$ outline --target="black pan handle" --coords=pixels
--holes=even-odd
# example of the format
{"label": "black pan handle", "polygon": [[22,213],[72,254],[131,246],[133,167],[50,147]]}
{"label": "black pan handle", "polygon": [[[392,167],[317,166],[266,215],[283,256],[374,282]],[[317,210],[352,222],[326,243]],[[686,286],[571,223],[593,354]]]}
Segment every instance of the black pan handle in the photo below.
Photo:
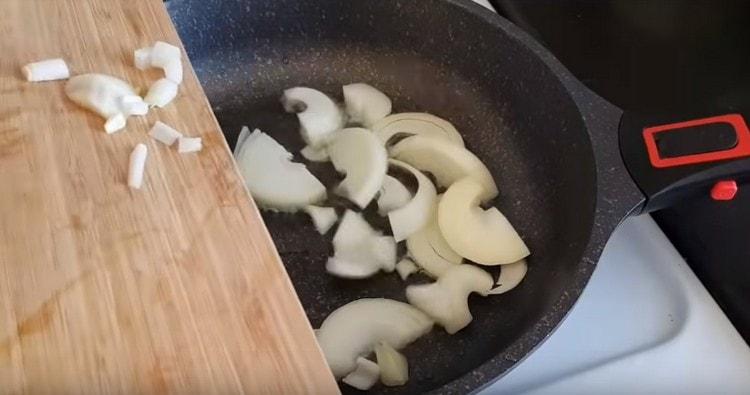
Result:
{"label": "black pan handle", "polygon": [[709,194],[715,200],[731,200],[738,191],[738,185],[750,180],[750,133],[746,122],[747,116],[741,112],[734,111],[717,114],[697,114],[691,117],[676,118],[661,116],[650,116],[625,112],[621,118],[619,133],[621,155],[631,176],[647,198],[642,212],[654,211],[700,194]]}

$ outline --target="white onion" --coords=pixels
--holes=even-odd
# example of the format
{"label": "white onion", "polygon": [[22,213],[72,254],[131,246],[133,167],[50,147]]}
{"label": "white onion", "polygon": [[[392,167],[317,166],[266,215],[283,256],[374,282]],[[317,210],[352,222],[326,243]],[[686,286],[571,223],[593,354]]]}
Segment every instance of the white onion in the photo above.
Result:
{"label": "white onion", "polygon": [[136,92],[127,82],[111,76],[100,74],[85,74],[72,77],[66,82],[65,93],[73,102],[98,114],[103,118],[108,119],[123,111],[121,98],[128,96],[137,96]]}
{"label": "white onion", "polygon": [[141,70],[145,70],[151,67],[151,57],[152,47],[145,47],[143,48],[139,48],[134,51],[134,66]]}
{"label": "white onion", "polygon": [[380,369],[380,379],[383,384],[387,386],[400,386],[406,384],[409,376],[408,369],[408,363],[405,357],[386,342],[380,341],[375,347],[375,352],[378,365]]}
{"label": "white onion", "polygon": [[325,147],[317,148],[307,145],[299,153],[306,159],[313,162],[324,162],[329,160],[329,156],[327,151]]}
{"label": "white onion", "polygon": [[174,82],[166,78],[163,78],[156,81],[150,86],[147,94],[144,99],[145,102],[152,106],[160,107],[160,108],[164,107],[168,104],[177,96],[178,90],[178,85]]}
{"label": "white onion", "polygon": [[322,235],[323,235],[334,225],[338,218],[334,208],[330,207],[322,207],[310,205],[304,208],[305,212],[310,216],[317,231]]}
{"label": "white onion", "polygon": [[485,265],[496,265],[513,263],[522,259],[530,254],[529,249],[503,214],[495,206],[485,211],[479,205],[479,199],[484,190],[482,185],[470,178],[466,178],[453,184],[444,194],[438,207],[438,219],[439,227],[443,236],[452,249],[464,257],[477,263]]}
{"label": "white onion", "polygon": [[527,263],[525,259],[502,266],[500,275],[496,283],[497,286],[487,293],[491,295],[498,295],[509,291],[515,288],[524,278],[527,272]]}
{"label": "white onion", "polygon": [[370,85],[363,83],[356,83],[347,85],[342,88],[347,113],[350,118],[350,122],[359,123],[368,127],[390,114],[392,107],[391,100],[383,93]]}
{"label": "white onion", "polygon": [[422,312],[408,304],[388,299],[379,298],[375,299],[359,299],[340,307],[331,313],[324,321],[316,333],[319,345],[334,376],[338,378],[345,376],[356,368],[356,361],[358,357],[365,356],[372,352],[377,342],[383,341],[396,349],[401,349],[421,336],[429,332],[433,324],[432,320]]}
{"label": "white onion", "polygon": [[198,137],[180,137],[178,140],[178,153],[188,153],[197,152],[202,149],[202,138]]}
{"label": "white onion", "polygon": [[178,84],[182,83],[183,77],[183,68],[181,59],[178,58],[168,62],[163,68],[165,78],[166,78]]}
{"label": "white onion", "polygon": [[[316,148],[324,146],[332,136],[332,134],[343,126],[343,119],[342,114],[339,108],[330,97],[319,91],[310,88],[302,87],[295,87],[284,91],[282,98],[282,103],[287,112],[296,112],[300,123],[300,131],[306,143]],[[300,106],[304,106],[303,110],[299,111]]]}
{"label": "white onion", "polygon": [[346,174],[345,178],[338,186],[336,190],[338,194],[345,197],[355,203],[361,208],[365,208],[378,192],[382,185],[387,169],[387,153],[376,137],[370,131],[360,128],[350,128],[338,131],[328,147],[328,152],[330,159],[336,170]]}
{"label": "white onion", "polygon": [[492,275],[473,265],[461,264],[450,268],[433,284],[414,285],[408,286],[406,290],[407,300],[444,327],[449,334],[453,334],[467,326],[473,319],[468,304],[469,293],[476,292],[486,296],[493,284]]}
{"label": "white onion", "polygon": [[420,170],[432,173],[440,186],[446,187],[463,178],[469,177],[480,183],[483,188],[480,197],[484,202],[497,196],[498,190],[490,172],[482,162],[472,153],[466,149],[444,140],[422,136],[411,136],[394,145],[390,151],[392,157],[407,163]]}
{"label": "white onion", "polygon": [[439,229],[437,216],[438,206],[437,202],[442,198],[439,195],[431,211],[430,219],[424,227],[407,238],[406,243],[409,254],[426,273],[434,278],[438,278],[449,268],[461,263],[464,258],[459,255],[448,245]]}
{"label": "white onion", "polygon": [[430,179],[416,169],[406,163],[395,160],[390,160],[389,163],[394,166],[399,167],[408,171],[418,180],[418,188],[413,198],[405,205],[388,213],[388,217],[394,237],[397,242],[404,240],[412,234],[425,226],[429,219],[434,207],[436,198],[436,190]]}
{"label": "white onion", "polygon": [[377,199],[378,213],[382,216],[386,216],[389,212],[402,207],[409,203],[412,198],[412,194],[398,179],[386,174],[384,178],[382,186]]}
{"label": "white onion", "polygon": [[451,123],[443,119],[428,113],[400,113],[387,116],[373,125],[372,130],[384,144],[388,143],[391,138],[399,134],[412,135],[420,135],[426,137],[432,137],[445,140],[451,142],[460,147],[464,147],[464,142],[462,136]]}
{"label": "white onion", "polygon": [[251,134],[250,130],[247,126],[243,126],[238,136],[238,138],[233,151],[233,155],[236,159],[238,156],[238,154],[244,143]]}
{"label": "white onion", "polygon": [[139,142],[131,153],[129,162],[128,185],[134,189],[140,189],[142,185],[148,151],[146,146]]}
{"label": "white onion", "polygon": [[402,280],[406,280],[411,274],[418,272],[418,268],[416,264],[410,259],[404,258],[397,263],[395,267],[396,272],[398,273]]}
{"label": "white onion", "polygon": [[334,256],[329,258],[326,264],[326,270],[333,275],[344,278],[353,279],[359,279],[369,277],[382,270],[389,272],[394,270],[396,261],[396,243],[392,237],[382,235],[371,227],[359,213],[347,209],[333,238]]}
{"label": "white onion", "polygon": [[378,381],[380,374],[380,368],[378,364],[362,357],[358,357],[356,361],[357,366],[356,369],[343,378],[342,382],[360,390],[368,390]]}
{"label": "white onion", "polygon": [[38,82],[65,79],[70,78],[70,72],[68,67],[64,60],[60,58],[50,59],[27,64],[28,65],[23,66],[22,71],[27,81],[32,82]]}
{"label": "white onion", "polygon": [[111,134],[121,130],[126,127],[126,117],[121,113],[119,113],[107,119],[104,125],[105,132],[108,134]]}
{"label": "white onion", "polygon": [[293,212],[306,206],[320,202],[326,198],[326,190],[324,185],[314,176],[307,169],[303,164],[291,162],[292,154],[272,138],[257,129],[246,138],[236,154],[237,162],[248,189],[258,204],[264,208]]}
{"label": "white onion", "polygon": [[140,96],[134,95],[127,95],[119,98],[120,102],[120,108],[122,109],[122,113],[127,116],[134,115],[146,115],[149,110],[148,105]]}
{"label": "white onion", "polygon": [[183,136],[180,132],[160,121],[156,121],[152,128],[149,130],[149,135],[156,140],[168,146],[172,145],[179,140]]}
{"label": "white onion", "polygon": [[150,65],[153,67],[163,68],[176,59],[181,59],[182,54],[180,48],[176,46],[160,41],[154,42],[154,44],[150,52]]}

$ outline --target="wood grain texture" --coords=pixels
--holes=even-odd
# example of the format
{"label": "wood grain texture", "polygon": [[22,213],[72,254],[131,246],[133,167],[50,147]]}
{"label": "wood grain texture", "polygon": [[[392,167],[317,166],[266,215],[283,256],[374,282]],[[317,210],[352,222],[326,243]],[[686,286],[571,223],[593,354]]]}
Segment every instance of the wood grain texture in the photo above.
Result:
{"label": "wood grain texture", "polygon": [[[98,72],[120,77],[141,88],[160,78],[160,70],[140,71],[132,67],[132,51],[158,40],[180,43],[160,0],[0,0],[0,265],[0,393],[106,394],[223,393],[273,394],[338,393],[307,320],[261,218],[242,183],[227,145],[189,63],[178,98],[166,108],[153,110],[145,117],[130,117],[125,131],[106,136],[101,118],[74,105],[64,97],[64,82],[26,83],[19,69],[24,63],[63,56],[74,74]],[[190,136],[202,136],[205,148],[200,153],[182,155],[146,136],[149,128],[158,119]],[[134,192],[126,186],[129,153],[140,141],[148,146],[149,154],[143,189]]]}

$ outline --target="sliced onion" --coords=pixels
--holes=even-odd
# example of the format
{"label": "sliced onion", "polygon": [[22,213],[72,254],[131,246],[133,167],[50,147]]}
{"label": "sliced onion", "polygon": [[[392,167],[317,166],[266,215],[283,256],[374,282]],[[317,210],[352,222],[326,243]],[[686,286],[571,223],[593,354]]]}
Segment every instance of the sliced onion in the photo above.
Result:
{"label": "sliced onion", "polygon": [[322,235],[326,233],[334,225],[338,218],[334,208],[330,207],[321,207],[312,205],[305,207],[304,211],[310,216],[317,231]]}
{"label": "sliced onion", "polygon": [[72,77],[66,82],[65,91],[66,95],[75,103],[98,114],[103,118],[108,119],[118,114],[123,112],[121,98],[127,96],[137,96],[136,91],[126,82],[122,80],[108,75],[98,74],[85,74]]}
{"label": "sliced onion", "polygon": [[466,178],[451,185],[441,199],[438,210],[438,221],[441,232],[450,247],[465,258],[484,265],[496,265],[513,263],[522,259],[530,254],[529,249],[509,222],[497,208],[493,207],[485,211],[479,205],[480,196],[484,191],[483,186],[471,178]]}
{"label": "sliced onion", "polygon": [[151,57],[152,47],[145,47],[143,48],[139,48],[134,51],[134,66],[140,70],[145,70],[151,67]]}
{"label": "sliced onion", "polygon": [[152,138],[168,146],[172,145],[180,139],[183,135],[178,131],[166,124],[160,121],[156,121],[152,128],[150,129],[149,134]]}
{"label": "sliced onion", "polygon": [[237,158],[240,150],[244,144],[246,140],[250,137],[251,133],[250,129],[246,126],[243,126],[238,136],[238,138],[233,151],[233,155],[236,159]]}
{"label": "sliced onion", "polygon": [[248,189],[258,204],[264,208],[292,212],[309,205],[320,202],[326,198],[325,186],[314,176],[307,169],[303,164],[291,162],[292,154],[272,138],[256,129],[243,143],[236,156],[239,168]]}
{"label": "sliced onion", "polygon": [[202,150],[202,138],[198,137],[183,137],[178,138],[178,153],[190,153],[197,152]]}
{"label": "sliced onion", "polygon": [[338,132],[328,147],[330,159],[336,170],[347,175],[337,188],[337,193],[352,201],[361,208],[365,208],[381,188],[387,169],[387,154],[384,148],[373,134],[366,129],[358,128],[348,128]]}
{"label": "sliced onion", "polygon": [[372,130],[385,145],[392,137],[403,134],[408,135],[418,135],[426,137],[433,137],[451,142],[460,147],[464,147],[464,142],[462,136],[451,123],[443,119],[428,113],[398,113],[383,118],[372,126]]}
{"label": "sliced onion", "polygon": [[164,107],[168,104],[177,96],[178,90],[178,85],[174,82],[166,78],[162,78],[153,83],[149,88],[148,92],[144,99],[145,102],[152,106],[160,107],[160,108]]}
{"label": "sliced onion", "polygon": [[325,147],[317,148],[308,145],[303,148],[299,153],[306,159],[313,162],[324,162],[329,160],[329,156],[327,151]]}
{"label": "sliced onion", "polygon": [[447,141],[423,136],[411,136],[394,145],[390,151],[392,157],[407,163],[420,170],[432,173],[440,186],[447,187],[460,179],[468,177],[477,181],[482,187],[481,200],[486,201],[497,196],[498,190],[490,172],[482,162],[472,153],[466,149],[458,146]]}
{"label": "sliced onion", "polygon": [[398,273],[402,280],[406,280],[410,275],[415,273],[419,270],[416,264],[410,259],[404,258],[397,263],[395,267],[396,272]]}
{"label": "sliced onion", "polygon": [[183,77],[183,68],[181,59],[178,58],[171,61],[166,64],[163,68],[165,78],[166,78],[178,84],[182,83]]}
{"label": "sliced onion", "polygon": [[387,386],[400,386],[406,384],[409,378],[408,365],[406,358],[402,354],[385,342],[381,341],[374,347],[378,365],[380,369],[380,379],[383,384]]}
{"label": "sliced onion", "polygon": [[347,112],[351,122],[361,124],[368,127],[390,114],[392,107],[391,100],[383,93],[370,85],[363,83],[356,83],[343,86],[343,94]]}
{"label": "sliced onion", "polygon": [[502,266],[500,275],[496,283],[497,286],[487,293],[491,295],[499,295],[514,289],[524,278],[527,272],[527,263],[525,259]]}
{"label": "sliced onion", "polygon": [[389,212],[388,216],[394,238],[398,242],[404,240],[412,234],[425,226],[429,219],[434,207],[437,193],[435,188],[431,181],[426,176],[416,169],[409,165],[403,162],[395,160],[390,160],[389,163],[394,166],[407,170],[415,176],[418,182],[418,188],[413,198],[404,206]]}
{"label": "sliced onion", "polygon": [[317,339],[332,372],[336,378],[345,376],[356,368],[356,361],[358,357],[365,356],[372,352],[375,346],[379,341],[383,341],[397,349],[401,349],[421,336],[429,332],[433,324],[432,320],[422,312],[408,304],[389,299],[378,298],[374,299],[359,299],[338,308],[326,318],[317,332]]}
{"label": "sliced onion", "polygon": [[69,78],[70,72],[68,67],[64,60],[60,58],[50,59],[27,64],[21,69],[27,81],[32,82],[38,82],[65,79]]}
{"label": "sliced onion", "polygon": [[406,290],[407,301],[424,312],[442,326],[449,334],[453,334],[467,326],[473,319],[468,304],[468,297],[473,291],[486,296],[494,284],[491,274],[473,265],[463,264],[451,267],[434,283],[408,286]]}
{"label": "sliced onion", "polygon": [[371,227],[359,213],[347,209],[333,238],[334,256],[329,258],[326,265],[326,270],[333,275],[344,278],[353,279],[362,279],[373,275],[381,270],[390,272],[394,270],[396,261],[396,243],[392,237],[382,235]]}
{"label": "sliced onion", "polygon": [[119,98],[122,112],[125,116],[136,115],[146,115],[149,110],[148,105],[140,96],[134,95],[129,96],[123,96]]}
{"label": "sliced onion", "polygon": [[377,200],[378,208],[378,212],[382,217],[394,210],[402,207],[409,203],[412,198],[412,194],[398,179],[386,174]]}
{"label": "sliced onion", "polygon": [[119,113],[107,119],[104,126],[105,131],[107,134],[111,134],[121,130],[125,128],[126,124],[126,117],[121,113]]}
{"label": "sliced onion", "polygon": [[334,132],[343,126],[343,118],[339,108],[330,97],[319,91],[310,88],[302,87],[295,87],[284,91],[282,98],[282,102],[287,112],[296,112],[300,123],[301,131],[302,136],[306,143],[316,148],[324,146],[329,140]]}
{"label": "sliced onion", "polygon": [[140,189],[142,185],[148,151],[146,146],[143,144],[137,144],[133,151],[131,153],[129,163],[128,186],[134,189]]}
{"label": "sliced onion", "polygon": [[[429,221],[422,229],[407,238],[406,243],[409,254],[427,274],[434,278],[438,278],[449,268],[461,263],[463,258],[454,251],[447,243],[443,237],[438,225],[437,214],[438,204],[436,203],[432,209]],[[441,200],[439,195],[437,201]]]}
{"label": "sliced onion", "polygon": [[170,62],[181,59],[182,54],[180,48],[176,46],[160,41],[154,42],[154,44],[150,52],[150,65],[153,67],[157,67],[162,68],[167,66]]}
{"label": "sliced onion", "polygon": [[360,390],[368,390],[377,382],[380,376],[380,368],[378,364],[362,357],[358,357],[356,361],[357,366],[356,369],[343,378],[342,382]]}

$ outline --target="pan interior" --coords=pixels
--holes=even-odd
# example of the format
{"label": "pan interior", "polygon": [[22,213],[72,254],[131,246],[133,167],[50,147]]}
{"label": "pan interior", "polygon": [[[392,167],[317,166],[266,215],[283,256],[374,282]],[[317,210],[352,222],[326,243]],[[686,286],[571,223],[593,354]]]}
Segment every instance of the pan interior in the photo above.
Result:
{"label": "pan interior", "polygon": [[[295,115],[285,114],[278,100],[285,88],[302,85],[317,88],[342,101],[341,85],[359,81],[372,84],[392,98],[395,112],[426,111],[450,120],[464,136],[467,147],[483,160],[494,176],[501,193],[494,203],[517,228],[532,250],[527,278],[517,289],[505,295],[486,298],[471,296],[470,304],[474,319],[470,326],[451,337],[439,328],[404,350],[410,362],[410,382],[404,387],[388,388],[377,386],[379,393],[419,393],[437,389],[493,359],[499,373],[516,362],[504,352],[524,339],[524,333],[556,307],[556,303],[574,284],[573,277],[583,264],[580,259],[589,237],[594,213],[596,179],[590,142],[579,112],[559,80],[531,50],[472,7],[448,1],[399,0],[310,2],[273,0],[262,1],[172,0],[168,7],[229,144],[233,147],[242,125],[262,129],[295,153],[302,147]],[[396,274],[381,274],[364,281],[337,280],[324,272],[325,259],[331,254],[330,235],[319,236],[305,215],[262,213],[313,327],[317,327],[332,310],[359,297],[382,297],[404,300],[404,284]],[[339,178],[327,164],[309,166],[329,185]],[[477,385],[494,377],[475,377]],[[535,344],[525,344],[523,349],[529,351]]]}

